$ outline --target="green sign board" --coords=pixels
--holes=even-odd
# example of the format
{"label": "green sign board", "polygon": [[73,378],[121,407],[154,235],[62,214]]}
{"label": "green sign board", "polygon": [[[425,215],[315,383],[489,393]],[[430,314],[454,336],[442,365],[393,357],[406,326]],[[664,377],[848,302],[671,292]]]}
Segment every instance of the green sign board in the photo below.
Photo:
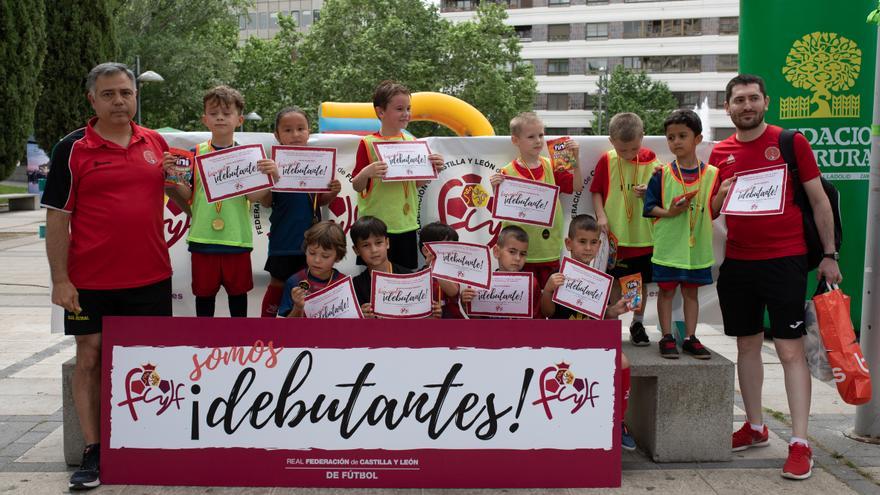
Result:
{"label": "green sign board", "polygon": [[[877,4],[877,0],[849,0],[831,3],[826,0],[741,0],[740,5],[739,62],[740,72],[755,74],[764,78],[770,102],[765,118],[768,123],[801,131],[809,140],[823,176],[833,182],[840,192],[844,236],[840,264],[844,279],[842,287],[852,298],[852,315],[855,328],[860,328],[866,223],[877,27],[864,21]],[[811,277],[811,294],[815,283],[815,277]]]}

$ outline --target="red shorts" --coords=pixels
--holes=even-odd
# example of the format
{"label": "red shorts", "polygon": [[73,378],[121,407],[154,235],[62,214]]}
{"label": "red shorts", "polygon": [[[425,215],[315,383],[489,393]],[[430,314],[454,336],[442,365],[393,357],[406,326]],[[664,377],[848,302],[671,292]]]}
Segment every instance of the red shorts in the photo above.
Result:
{"label": "red shorts", "polygon": [[683,288],[698,288],[704,284],[690,282],[676,281],[666,281],[664,282],[656,282],[659,288],[664,291],[674,291],[679,285]]}
{"label": "red shorts", "polygon": [[534,274],[539,290],[542,290],[546,285],[547,281],[551,275],[558,272],[560,263],[558,259],[554,261],[531,263],[525,263],[522,271],[526,272],[530,272]]}
{"label": "red shorts", "polygon": [[247,252],[231,254],[210,254],[191,252],[192,270],[192,292],[197,297],[214,297],[218,292],[222,285],[229,296],[245,294],[253,288],[253,279],[251,263],[251,253]]}

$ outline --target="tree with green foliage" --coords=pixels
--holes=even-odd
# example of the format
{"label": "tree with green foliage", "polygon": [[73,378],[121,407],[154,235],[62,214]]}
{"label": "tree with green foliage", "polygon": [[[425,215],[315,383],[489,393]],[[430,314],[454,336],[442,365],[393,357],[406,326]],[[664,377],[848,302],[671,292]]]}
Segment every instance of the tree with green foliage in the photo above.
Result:
{"label": "tree with green foliage", "polygon": [[275,114],[286,106],[303,104],[299,101],[300,87],[299,80],[295,71],[294,62],[297,44],[301,41],[302,35],[297,29],[295,22],[291,17],[280,16],[279,21],[282,30],[270,41],[251,36],[236,52],[233,61],[235,68],[235,76],[234,87],[244,95],[247,111],[255,111],[263,117],[263,121],[249,121],[246,125],[246,131],[263,131],[272,132]]}
{"label": "tree with green foliage", "polygon": [[599,90],[602,94],[603,106],[601,112],[597,111],[593,123],[594,134],[603,134],[607,133],[609,119],[614,115],[621,112],[634,112],[644,121],[646,135],[664,135],[663,122],[670,112],[678,108],[678,103],[665,82],[652,80],[645,72],[625,69],[622,65],[617,65],[609,78],[600,79]]}
{"label": "tree with green foliage", "polygon": [[34,112],[40,89],[40,71],[46,51],[46,33],[45,6],[43,0],[0,0],[0,53],[0,98],[4,103],[4,132],[0,134],[0,180],[11,175],[19,161],[26,156],[27,139],[33,127]]}
{"label": "tree with green foliage", "polygon": [[233,57],[238,44],[238,15],[243,14],[249,0],[127,0],[118,4],[114,12],[114,27],[119,37],[121,52],[120,61],[133,66],[136,58],[140,57],[142,71],[153,70],[165,78],[163,83],[146,83],[141,85],[142,115],[143,125],[153,128],[168,126],[191,131],[204,130],[199,120],[203,112],[202,98],[205,91],[218,84],[232,84],[234,77]]}
{"label": "tree with green foliage", "polygon": [[[241,48],[236,59],[238,83],[250,108],[256,108],[265,117],[271,117],[278,108],[291,103],[302,107],[315,124],[319,104],[325,101],[370,102],[376,85],[384,79],[393,79],[407,86],[414,92],[437,91],[458,97],[470,103],[485,114],[498,132],[506,134],[510,119],[518,113],[532,108],[536,85],[531,65],[522,60],[513,28],[504,24],[506,12],[497,5],[480,6],[473,21],[453,24],[441,18],[436,7],[417,0],[325,0],[320,18],[300,41],[291,23],[270,43],[251,39]],[[417,135],[449,134],[446,130],[430,123],[414,123],[410,130]],[[265,120],[258,128],[269,128]]]}
{"label": "tree with green foliage", "polygon": [[45,151],[50,151],[56,142],[72,131],[84,125],[93,112],[86,98],[85,82],[89,71],[97,64],[115,60],[118,50],[113,25],[110,18],[110,0],[62,0],[54,2],[46,7],[46,23],[48,35],[47,56],[41,72],[42,92],[37,105],[34,127],[37,142]]}

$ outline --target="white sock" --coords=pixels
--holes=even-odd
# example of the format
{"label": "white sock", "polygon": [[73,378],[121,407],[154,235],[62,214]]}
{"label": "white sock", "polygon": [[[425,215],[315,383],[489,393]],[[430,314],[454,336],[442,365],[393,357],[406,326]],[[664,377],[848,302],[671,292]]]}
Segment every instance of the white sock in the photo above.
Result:
{"label": "white sock", "polygon": [[752,423],[748,423],[753,431],[763,434],[764,430],[764,426],[763,424],[757,425]]}
{"label": "white sock", "polygon": [[796,443],[800,443],[809,448],[809,444],[807,440],[802,438],[792,436],[790,439],[790,445],[794,445]]}
{"label": "white sock", "polygon": [[633,318],[632,321],[635,322],[643,322],[644,316],[643,314],[633,314]]}

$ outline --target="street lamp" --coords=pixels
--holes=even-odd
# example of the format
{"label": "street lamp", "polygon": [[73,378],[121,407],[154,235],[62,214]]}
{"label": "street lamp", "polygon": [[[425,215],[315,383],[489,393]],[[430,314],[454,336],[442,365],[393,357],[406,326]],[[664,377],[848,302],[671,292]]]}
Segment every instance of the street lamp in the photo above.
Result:
{"label": "street lamp", "polygon": [[598,129],[594,133],[594,135],[602,133],[602,118],[603,102],[602,98],[604,91],[604,87],[607,82],[607,74],[605,66],[599,68],[599,76],[597,85],[598,87],[598,104],[597,125]]}
{"label": "street lamp", "polygon": [[141,73],[140,61],[140,57],[136,55],[136,74],[135,72],[136,80],[137,99],[136,120],[137,124],[141,125],[142,121],[141,108],[141,84],[145,82],[163,82],[164,78],[152,70]]}
{"label": "street lamp", "polygon": [[[261,121],[262,117],[257,113],[255,111],[251,111],[251,112],[245,115],[244,118],[245,121]],[[244,122],[243,122],[240,129],[243,133],[244,129]]]}

